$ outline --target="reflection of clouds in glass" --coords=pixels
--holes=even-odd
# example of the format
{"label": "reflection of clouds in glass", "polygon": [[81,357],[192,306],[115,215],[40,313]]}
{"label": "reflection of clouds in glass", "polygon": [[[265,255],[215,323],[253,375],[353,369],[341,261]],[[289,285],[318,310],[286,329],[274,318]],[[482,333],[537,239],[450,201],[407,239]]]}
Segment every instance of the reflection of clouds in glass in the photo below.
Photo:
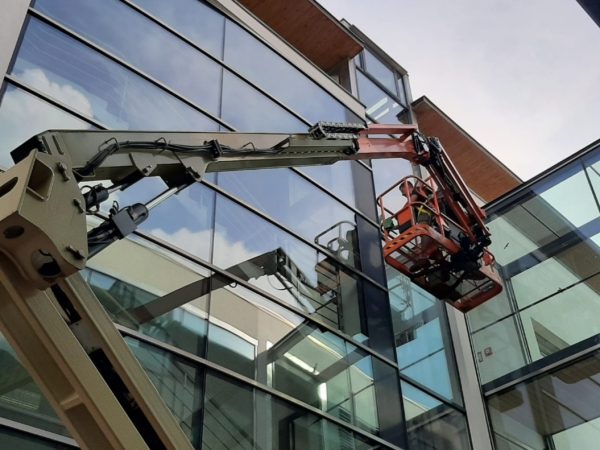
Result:
{"label": "reflection of clouds in glass", "polygon": [[92,105],[86,96],[80,91],[68,84],[61,84],[50,81],[44,71],[38,68],[24,70],[19,76],[21,80],[45,93],[53,98],[71,106],[79,112],[90,117],[93,117]]}
{"label": "reflection of clouds in glass", "polygon": [[[85,129],[90,128],[89,124],[70,115],[28,93],[9,85],[0,104],[0,166],[8,167],[13,165],[9,152],[34,135],[49,129]],[[46,77],[47,86],[63,96],[69,95],[76,99],[78,92],[54,83],[49,83]],[[42,83],[44,78],[38,74],[32,73],[27,76],[33,78],[38,77],[38,82]]]}
{"label": "reflection of clouds in glass", "polygon": [[[184,250],[189,253],[200,256],[202,258],[207,259],[211,249],[211,241],[213,238],[213,230],[192,231],[187,228],[182,228],[170,233],[160,228],[156,228],[149,231],[149,233],[171,244]],[[214,234],[215,241],[218,241],[217,246],[221,249],[215,256],[214,263],[220,267],[225,267],[226,263],[230,265],[232,260],[241,262],[251,258],[258,254],[247,249],[243,243],[239,241],[231,243],[228,239],[218,232]]]}

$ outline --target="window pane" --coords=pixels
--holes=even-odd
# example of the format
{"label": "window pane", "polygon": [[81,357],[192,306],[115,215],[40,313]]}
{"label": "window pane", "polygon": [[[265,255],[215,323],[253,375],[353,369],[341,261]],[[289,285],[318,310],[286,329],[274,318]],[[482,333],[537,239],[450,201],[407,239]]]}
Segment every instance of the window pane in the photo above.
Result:
{"label": "window pane", "polygon": [[[204,356],[206,352],[206,343],[208,308],[208,300],[214,279],[207,270],[143,240],[138,238],[118,241],[90,259],[83,275],[102,304],[115,322],[196,355]],[[162,297],[188,285],[206,279],[206,285],[201,285],[196,288],[197,295],[183,298]]]}
{"label": "window pane", "polygon": [[384,86],[390,90],[392,94],[397,94],[396,83],[396,76],[392,69],[388,67],[369,51],[370,50],[364,49],[365,66],[366,70]]}
{"label": "window pane", "polygon": [[472,335],[473,349],[476,363],[478,366],[481,384],[484,384],[521,367],[526,363],[523,349],[518,334],[514,316],[510,316],[505,319],[488,327],[482,329]]}
{"label": "window pane", "polygon": [[[552,209],[566,219],[571,227],[579,227],[599,216],[600,212],[594,198],[584,171],[580,170],[573,175],[563,180],[558,184],[550,188],[539,194],[541,198],[548,203],[548,207]],[[572,200],[576,197],[576,201]]]}
{"label": "window pane", "polygon": [[129,337],[125,337],[126,341],[153,383],[164,401],[179,422],[182,429],[190,439],[194,446],[198,446],[201,423],[203,370],[198,366],[164,350]]}
{"label": "window pane", "polygon": [[141,229],[189,253],[207,261],[211,260],[213,233],[214,207],[215,197],[214,191],[201,184],[196,183],[168,199],[152,210],[148,219],[141,225]]}
{"label": "window pane", "polygon": [[512,311],[507,291],[508,287],[504,286],[503,291],[491,300],[480,305],[467,313],[467,317],[470,329],[471,332],[475,332],[483,327],[509,315]]}
{"label": "window pane", "polygon": [[82,35],[193,101],[213,114],[219,115],[220,86],[222,67],[206,56],[125,4],[116,0],[107,0],[100,2],[92,0],[36,0],[35,8],[49,15],[69,28]]}
{"label": "window pane", "polygon": [[[0,416],[18,422],[58,434],[68,435],[67,431],[49,403],[45,398],[41,391],[18,360],[15,353],[3,336],[0,334],[0,366],[2,370],[0,378]],[[0,432],[0,443],[3,438]]]}
{"label": "window pane", "polygon": [[356,224],[355,214],[296,173],[287,169],[273,169],[236,172],[224,172],[218,175],[218,184],[227,191],[269,215],[281,224],[290,228],[309,240],[332,252],[341,260],[355,267],[360,267],[358,255]]}
{"label": "window pane", "polygon": [[34,450],[72,450],[79,447],[63,444],[40,438],[27,433],[4,427],[0,427],[0,442],[3,446],[3,448],[11,448],[17,450],[21,449]]}
{"label": "window pane", "polygon": [[454,365],[450,363],[447,354],[452,355],[450,337],[446,328],[442,327],[442,320],[445,320],[443,303],[421,289],[412,284],[409,279],[392,268],[388,268],[388,283],[398,365],[402,373],[439,394],[460,404],[462,400],[458,383],[458,377]]}
{"label": "window pane", "polygon": [[600,285],[600,274],[561,292],[550,298],[520,313],[531,356],[534,361],[570,346],[585,339],[600,333],[600,297],[597,290]]}
{"label": "window pane", "polygon": [[349,161],[339,161],[332,165],[322,166],[312,166],[299,168],[299,170],[315,180],[324,187],[335,194],[340,198],[350,205],[356,207],[355,188],[353,180],[353,165],[357,165],[360,163]]}
{"label": "window pane", "polygon": [[306,124],[269,99],[245,82],[228,72],[225,72],[223,82],[222,115],[223,120],[235,127],[238,131],[257,132],[305,132],[308,128]]}
{"label": "window pane", "polygon": [[597,264],[597,259],[600,252],[600,248],[594,240],[600,238],[600,234],[588,240],[567,248],[553,257],[545,260],[522,272],[512,277],[513,290],[520,309],[523,308],[543,298],[564,290],[598,272],[600,268]]}
{"label": "window pane", "polygon": [[312,124],[321,121],[356,122],[361,120],[350,113],[337,101],[280,56],[235,23],[227,21],[226,27],[225,50],[224,61],[254,83],[301,115]]}
{"label": "window pane", "polygon": [[367,107],[366,112],[373,120],[379,123],[397,123],[399,120],[397,116],[404,111],[405,108],[399,104],[380,89],[364,75],[359,71],[356,72],[357,77],[359,98]]}
{"label": "window pane", "polygon": [[153,85],[108,59],[34,18],[30,18],[12,73],[16,77],[52,97],[63,102],[83,114],[96,119],[108,127],[122,129],[212,130],[216,130],[216,124],[199,112],[181,102]]}
{"label": "window pane", "polygon": [[225,17],[202,1],[196,0],[131,0],[184,35],[200,47],[211,53],[220,60],[223,50],[223,41]]}
{"label": "window pane", "polygon": [[251,449],[255,448],[328,450],[339,449],[368,450],[378,447],[375,443],[350,431],[291,404],[212,372],[207,374],[203,438],[203,448]]}
{"label": "window pane", "polygon": [[585,161],[586,167],[586,171],[591,183],[596,199],[600,202],[600,156],[596,155],[595,157],[590,158],[590,161]]}
{"label": "window pane", "polygon": [[404,403],[407,429],[408,431],[409,449],[414,450],[466,450],[471,449],[466,420],[463,414],[442,403],[415,387],[405,382],[401,382],[401,386]]}
{"label": "window pane", "polygon": [[214,253],[214,263],[220,267],[230,270],[242,270],[249,281],[294,307],[304,311],[316,319],[336,328],[361,341],[367,339],[360,310],[363,301],[361,282],[338,266],[335,262],[229,200],[218,195],[217,202]]}
{"label": "window pane", "polygon": [[13,161],[10,155],[11,151],[31,137],[38,133],[51,129],[87,129],[92,128],[90,124],[79,119],[57,108],[33,95],[28,93],[9,84],[6,84],[4,94],[0,102],[0,168],[7,168],[13,165]]}
{"label": "window pane", "polygon": [[208,359],[272,387],[314,407],[322,410],[374,433],[378,432],[377,406],[375,402],[372,364],[370,356],[334,334],[323,331],[300,316],[240,286],[228,285],[213,291],[211,298]]}
{"label": "window pane", "polygon": [[[596,350],[584,358],[580,358],[553,371],[547,371],[525,382],[520,383],[488,398],[488,407],[492,424],[495,432],[518,446],[499,448],[531,449],[584,450],[597,448],[598,430],[600,411],[600,390],[598,386],[600,379],[600,354]],[[548,446],[550,439],[554,445]],[[590,437],[597,439],[591,442]]]}

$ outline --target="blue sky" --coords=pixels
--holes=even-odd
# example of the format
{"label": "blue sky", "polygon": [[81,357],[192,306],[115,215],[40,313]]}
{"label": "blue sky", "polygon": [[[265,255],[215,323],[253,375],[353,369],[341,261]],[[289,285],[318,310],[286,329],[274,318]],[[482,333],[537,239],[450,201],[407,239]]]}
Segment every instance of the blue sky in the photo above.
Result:
{"label": "blue sky", "polygon": [[414,99],[425,94],[490,151],[525,180],[529,178],[600,137],[600,30],[575,0],[380,0],[368,2],[363,0],[320,0],[321,4],[338,18],[345,18],[368,35],[409,72]]}

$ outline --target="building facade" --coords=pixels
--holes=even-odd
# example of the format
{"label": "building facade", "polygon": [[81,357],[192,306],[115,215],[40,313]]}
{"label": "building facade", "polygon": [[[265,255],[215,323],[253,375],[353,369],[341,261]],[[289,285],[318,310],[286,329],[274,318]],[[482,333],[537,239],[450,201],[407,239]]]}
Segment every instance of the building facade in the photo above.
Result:
{"label": "building facade", "polygon": [[[212,174],[196,185],[160,204],[132,238],[123,240],[91,259],[84,274],[196,448],[327,449],[479,449],[470,433],[460,375],[472,353],[461,348],[458,362],[450,330],[465,323],[448,316],[444,305],[383,265],[375,200],[376,193],[414,170],[407,162],[342,162],[329,167],[281,169]],[[6,0],[0,20],[0,77],[0,166],[10,168],[9,151],[30,136],[47,129],[85,129],[304,132],[316,121],[388,123],[413,120],[407,73],[353,27],[338,23],[312,1],[297,3],[309,10],[314,33],[283,37],[241,4],[233,1],[83,0]],[[74,448],[76,444],[5,342],[1,343],[0,442],[19,448]],[[203,278],[210,287],[206,295],[158,315],[149,314],[147,306],[169,292]],[[160,182],[150,179],[112,199],[122,205],[148,200],[166,189]],[[294,42],[307,36],[335,41],[334,51],[313,54],[319,47]]]}
{"label": "building facade", "polygon": [[600,414],[600,361],[598,353],[600,325],[600,143],[596,141],[559,164],[488,205],[489,225],[494,237],[493,250],[505,281],[504,295],[468,313],[474,351],[498,449],[568,450],[597,448],[600,435],[598,427]]}

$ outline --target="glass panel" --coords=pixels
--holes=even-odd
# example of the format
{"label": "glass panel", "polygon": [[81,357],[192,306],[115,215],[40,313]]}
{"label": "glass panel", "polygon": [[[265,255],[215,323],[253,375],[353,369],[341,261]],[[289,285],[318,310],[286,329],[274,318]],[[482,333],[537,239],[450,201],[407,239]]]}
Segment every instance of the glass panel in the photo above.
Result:
{"label": "glass panel", "polygon": [[176,99],[145,80],[89,48],[34,18],[31,17],[13,68],[12,74],[27,84],[64,103],[83,114],[98,120],[109,127],[120,129],[164,129],[176,131],[181,130],[216,130],[218,126],[204,115]]}
{"label": "glass panel", "polygon": [[223,81],[222,118],[239,131],[256,132],[307,132],[307,125],[245,82],[228,72],[225,71]]}
{"label": "glass panel", "polygon": [[[593,449],[597,448],[598,427],[600,420],[600,390],[597,386],[600,382],[600,354],[596,351],[586,357],[554,371],[545,373],[490,397],[488,401],[490,416],[495,432],[519,447],[512,447],[540,450],[551,448],[566,450]],[[549,441],[555,443],[549,448]]]}
{"label": "glass panel", "polygon": [[392,98],[385,93],[380,89],[363,74],[359,71],[356,72],[357,77],[359,97],[362,102],[367,106],[366,112],[375,122],[382,123],[397,123],[399,120],[397,116],[404,111],[405,108],[399,104]]}
{"label": "glass panel", "polygon": [[[211,277],[209,271],[148,242],[138,238],[118,241],[89,260],[88,267],[83,273],[86,280],[111,316],[117,323],[202,357],[206,354],[206,342],[209,294],[221,280]],[[197,285],[196,296],[162,299],[160,298],[190,284],[204,280],[206,284]]]}
{"label": "glass panel", "polygon": [[367,49],[364,50],[365,65],[365,69],[386,88],[390,90],[392,94],[397,94],[396,81],[396,76],[393,70],[388,67]]}
{"label": "glass panel", "polygon": [[593,238],[572,246],[559,253],[554,257],[546,260],[514,276],[511,280],[515,297],[521,309],[543,298],[564,290],[584,279],[589,277],[600,271],[597,263],[597,259],[600,252],[600,248],[593,240],[600,238],[600,234]]}
{"label": "glass panel", "polygon": [[462,400],[458,384],[458,377],[455,367],[447,358],[447,353],[452,354],[450,338],[441,321],[445,320],[443,309],[443,303],[411,283],[409,279],[392,268],[388,268],[388,283],[397,357],[398,362],[401,372],[405,375],[443,396],[460,404]]}
{"label": "glass panel", "polygon": [[401,382],[401,386],[404,403],[406,422],[409,443],[408,447],[412,450],[466,450],[471,449],[466,420],[463,414],[446,405],[406,382]]}
{"label": "glass panel", "polygon": [[466,316],[468,320],[470,331],[473,333],[487,325],[507,316],[512,312],[507,291],[508,287],[504,286],[503,291],[491,300],[468,312]]}
{"label": "glass panel", "polygon": [[600,287],[600,274],[561,292],[545,301],[522,311],[521,317],[531,356],[534,361],[595,335],[600,333],[600,298],[598,294]]}
{"label": "glass panel", "polygon": [[0,168],[7,168],[13,165],[13,161],[11,157],[10,152],[35,134],[51,129],[91,129],[91,125],[55,107],[33,95],[28,93],[9,84],[6,84],[4,94],[0,102]]}
{"label": "glass panel", "polygon": [[[0,365],[2,369],[0,377],[0,416],[24,424],[62,435],[68,435],[67,431],[49,403],[17,358],[14,352],[4,337],[0,334]],[[0,432],[0,440],[4,438]]]}
{"label": "glass panel", "polygon": [[129,337],[124,338],[144,369],[168,407],[178,420],[181,427],[190,439],[194,446],[199,446],[199,436],[201,424],[203,370],[198,366],[164,350]]}
{"label": "glass panel", "polygon": [[[553,212],[560,214],[573,227],[579,227],[595,218],[599,216],[600,212],[594,198],[584,171],[582,169],[573,175],[561,181],[556,185],[538,195],[549,205],[547,207],[553,209]],[[574,195],[577,200],[573,201]]]}
{"label": "glass panel", "polygon": [[118,0],[106,0],[102,2],[91,0],[36,0],[35,7],[84,37],[88,38],[102,47],[193,101],[213,114],[219,115],[220,86],[222,67],[212,60],[183,41]]}
{"label": "glass panel", "polygon": [[503,320],[488,327],[482,329],[472,335],[472,341],[475,360],[479,369],[480,382],[484,384],[521,367],[526,364],[525,358],[519,338],[514,316],[510,316]]}
{"label": "glass panel", "polygon": [[218,175],[218,184],[230,193],[247,202],[270,216],[281,224],[290,228],[309,240],[332,252],[341,260],[355,267],[361,266],[358,257],[356,222],[355,214],[294,172],[287,169],[273,169],[236,172],[223,172]]}
{"label": "glass panel", "polygon": [[215,194],[212,190],[201,184],[197,183],[171,197],[152,210],[151,216],[141,225],[141,229],[167,242],[207,261],[211,261],[211,256],[213,236],[213,229]]}
{"label": "glass panel", "polygon": [[361,122],[358,118],[349,112],[338,102],[284,59],[235,23],[227,21],[226,27],[225,50],[224,61],[245,77],[285,104],[312,123],[320,121]]}
{"label": "glass panel", "polygon": [[227,286],[213,291],[211,299],[208,359],[270,386],[299,400],[376,434],[379,429],[373,372],[371,357],[364,352],[332,333],[319,330],[316,326],[301,317],[242,287]]}
{"label": "glass panel", "polygon": [[379,447],[374,442],[281,400],[237,382],[231,381],[210,371],[207,376],[203,438],[203,448],[251,449],[256,448],[288,449],[334,450],[340,449],[367,450]]}
{"label": "glass panel", "polygon": [[513,207],[488,224],[494,237],[492,251],[500,264],[505,265],[550,243],[584,225],[600,217],[600,213],[584,171],[579,169],[577,165],[565,169],[565,173],[559,173],[555,178],[536,186],[532,190],[537,195]]}
{"label": "glass panel", "polygon": [[[487,224],[493,237],[490,249],[499,265],[505,265],[527,254],[536,250],[538,246],[531,238],[533,233],[537,236],[548,236],[548,231],[543,225],[538,222],[522,207],[516,207],[499,217],[495,218]],[[527,229],[527,234],[522,231]]]}
{"label": "glass panel", "polygon": [[[387,159],[383,160],[371,160],[373,173],[376,197],[396,183],[402,178],[413,174],[413,167],[409,161],[398,159]],[[393,211],[397,211],[403,207],[406,202],[406,198],[398,188],[385,196],[385,207]]]}
{"label": "glass panel", "polygon": [[335,193],[338,197],[350,205],[356,207],[355,189],[352,171],[354,170],[353,165],[358,165],[359,163],[348,161],[340,161],[332,165],[302,167],[298,169],[312,178],[331,192]]}
{"label": "glass panel", "polygon": [[[590,158],[590,161],[585,162],[586,166],[586,171],[589,178],[595,195],[596,200],[600,201],[600,155],[595,157]],[[598,160],[594,162],[594,159],[599,159]]]}
{"label": "glass panel", "polygon": [[225,19],[221,14],[200,0],[133,0],[134,3],[142,7],[184,35],[200,47],[211,53],[220,60],[223,52],[223,42]]}
{"label": "glass panel", "polygon": [[600,418],[583,423],[572,428],[558,433],[552,436],[552,440],[555,450],[588,449],[595,448],[600,440]]}
{"label": "glass panel", "polygon": [[360,282],[340,267],[330,258],[318,253],[313,249],[226,198],[218,196],[217,200],[213,263],[230,271],[239,272],[251,283],[272,294],[292,306],[312,315],[315,319],[337,328],[361,341],[365,338],[360,311],[363,300]]}
{"label": "glass panel", "polygon": [[23,449],[30,450],[72,450],[79,447],[63,444],[40,438],[27,433],[3,427],[0,427],[0,442],[5,449],[11,448],[17,450]]}

